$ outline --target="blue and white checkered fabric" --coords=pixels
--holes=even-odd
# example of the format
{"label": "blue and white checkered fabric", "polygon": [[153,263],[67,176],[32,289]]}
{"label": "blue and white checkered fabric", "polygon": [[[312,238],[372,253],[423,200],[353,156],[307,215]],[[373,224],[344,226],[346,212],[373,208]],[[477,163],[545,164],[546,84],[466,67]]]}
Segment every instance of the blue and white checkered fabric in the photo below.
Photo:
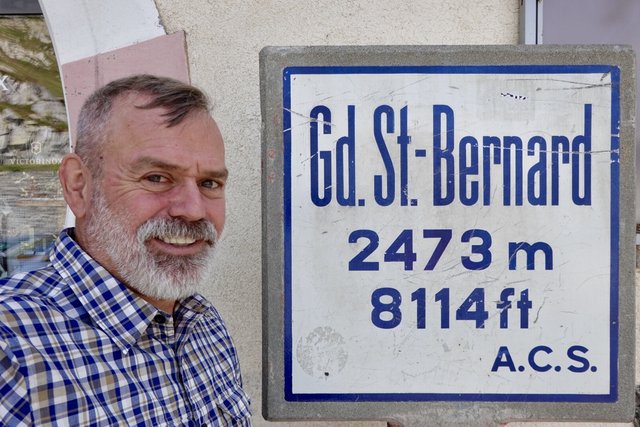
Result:
{"label": "blue and white checkered fabric", "polygon": [[173,317],[164,314],[125,287],[79,247],[65,229],[60,235],[51,256],[52,265],[36,271],[0,280],[0,426],[24,426],[250,426],[249,399],[243,390],[237,355],[224,323],[213,306],[199,294],[179,302]]}

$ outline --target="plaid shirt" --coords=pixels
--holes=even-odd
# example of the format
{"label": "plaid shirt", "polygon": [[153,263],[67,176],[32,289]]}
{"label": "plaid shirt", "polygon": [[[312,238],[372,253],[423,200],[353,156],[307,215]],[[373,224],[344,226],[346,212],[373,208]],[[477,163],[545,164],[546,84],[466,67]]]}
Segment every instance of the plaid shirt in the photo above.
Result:
{"label": "plaid shirt", "polygon": [[9,427],[54,425],[75,426],[250,426],[249,399],[243,391],[239,365],[234,347],[223,322],[215,308],[199,294],[179,302],[173,316],[167,316],[129,290],[82,250],[65,230],[60,235],[51,256],[52,265],[36,271],[0,280],[0,425]]}

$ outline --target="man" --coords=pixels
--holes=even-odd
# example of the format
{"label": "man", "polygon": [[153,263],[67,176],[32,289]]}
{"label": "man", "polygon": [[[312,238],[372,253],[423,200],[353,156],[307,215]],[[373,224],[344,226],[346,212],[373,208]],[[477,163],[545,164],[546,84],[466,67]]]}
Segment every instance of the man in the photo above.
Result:
{"label": "man", "polygon": [[208,110],[208,98],[197,88],[170,79],[141,75],[115,81],[96,91],[84,104],[79,119],[75,152],[64,157],[58,173],[66,202],[76,216],[76,227],[62,231],[57,241],[48,267],[0,281],[0,426],[70,425],[75,426],[250,426],[249,401],[243,390],[237,355],[224,324],[215,308],[195,290],[210,276],[217,239],[224,227],[226,170],[222,137]]}

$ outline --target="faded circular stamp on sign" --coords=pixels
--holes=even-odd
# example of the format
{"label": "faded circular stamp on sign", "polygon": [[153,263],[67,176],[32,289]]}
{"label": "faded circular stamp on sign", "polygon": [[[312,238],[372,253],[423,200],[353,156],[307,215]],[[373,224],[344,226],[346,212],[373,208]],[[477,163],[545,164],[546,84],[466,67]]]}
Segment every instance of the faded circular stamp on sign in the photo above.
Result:
{"label": "faded circular stamp on sign", "polygon": [[305,338],[301,338],[298,342],[296,355],[298,363],[308,375],[319,378],[329,378],[343,370],[348,358],[348,355],[345,349],[345,342],[343,336],[331,328],[326,326],[316,328],[309,334]]}

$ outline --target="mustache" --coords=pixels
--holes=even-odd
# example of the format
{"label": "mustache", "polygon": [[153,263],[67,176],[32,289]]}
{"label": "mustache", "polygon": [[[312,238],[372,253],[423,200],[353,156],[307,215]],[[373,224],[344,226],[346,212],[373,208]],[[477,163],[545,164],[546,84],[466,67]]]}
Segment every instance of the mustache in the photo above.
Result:
{"label": "mustache", "polygon": [[182,238],[198,240],[202,240],[213,246],[217,242],[218,234],[212,223],[203,219],[192,222],[185,221],[177,218],[153,218],[143,223],[139,228],[137,232],[137,238],[141,244],[150,239],[157,238]]}

